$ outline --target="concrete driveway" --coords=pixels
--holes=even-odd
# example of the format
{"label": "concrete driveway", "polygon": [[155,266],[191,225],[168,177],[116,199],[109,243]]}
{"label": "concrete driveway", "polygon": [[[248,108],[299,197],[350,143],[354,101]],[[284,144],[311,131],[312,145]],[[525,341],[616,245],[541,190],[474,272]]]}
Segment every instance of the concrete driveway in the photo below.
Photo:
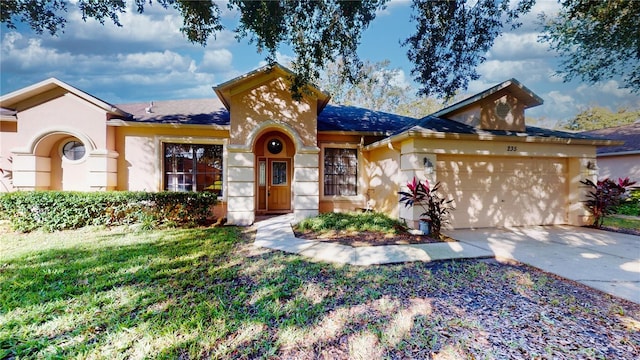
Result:
{"label": "concrete driveway", "polygon": [[566,226],[539,226],[498,229],[494,228],[470,230],[449,230],[446,234],[459,241],[491,251],[496,257],[515,260],[581,283],[616,296],[640,303],[640,236],[629,235],[586,228]]}

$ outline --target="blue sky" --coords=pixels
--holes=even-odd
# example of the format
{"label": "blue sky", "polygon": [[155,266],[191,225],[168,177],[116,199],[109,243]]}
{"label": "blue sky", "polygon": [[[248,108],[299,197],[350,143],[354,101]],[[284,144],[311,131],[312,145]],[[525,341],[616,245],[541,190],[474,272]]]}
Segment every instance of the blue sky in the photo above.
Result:
{"label": "blue sky", "polygon": [[[70,6],[65,33],[53,38],[47,34],[37,35],[27,29],[11,30],[1,28],[0,65],[0,93],[5,94],[50,77],[55,77],[110,103],[121,103],[170,99],[215,97],[212,87],[263,65],[265,57],[244,41],[238,42],[231,31],[237,22],[237,14],[228,10],[225,3],[219,3],[223,13],[223,23],[228,27],[205,47],[189,43],[179,32],[181,18],[177,12],[163,9],[156,4],[147,7],[145,13],[141,15],[132,10],[121,16],[122,28],[107,23],[103,26],[92,19],[85,23],[76,9]],[[640,108],[640,96],[618,88],[618,81],[614,79],[593,85],[575,81],[565,84],[556,74],[558,60],[546,45],[537,42],[538,30],[535,14],[542,11],[551,12],[558,8],[556,1],[539,0],[533,12],[524,19],[522,28],[499,37],[487,55],[487,61],[478,68],[482,78],[471,83],[466,93],[471,94],[481,91],[510,78],[515,78],[544,99],[544,105],[528,110],[528,116],[545,118],[547,126],[572,117],[589,106],[604,106],[614,110],[621,107]],[[410,72],[413,67],[406,57],[406,50],[399,42],[411,35],[415,27],[410,18],[411,9],[409,1],[393,1],[377,17],[364,34],[359,51],[361,59],[375,62],[390,59],[390,67],[399,69],[398,81],[412,84]],[[292,53],[283,48],[279,55],[282,63],[291,58]]]}

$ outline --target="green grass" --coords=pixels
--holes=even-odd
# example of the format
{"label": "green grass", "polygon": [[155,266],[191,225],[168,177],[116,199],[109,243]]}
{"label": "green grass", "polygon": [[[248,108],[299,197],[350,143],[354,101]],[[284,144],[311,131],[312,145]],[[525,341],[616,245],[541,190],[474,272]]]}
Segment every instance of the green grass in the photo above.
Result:
{"label": "green grass", "polygon": [[618,229],[636,230],[640,231],[640,220],[631,219],[627,219],[614,217],[606,217],[603,222],[603,226]]}
{"label": "green grass", "polygon": [[171,229],[133,232],[125,227],[110,229],[87,229],[63,232],[18,234],[0,231],[0,358],[32,359],[219,358],[312,358],[325,356],[343,358],[427,358],[437,354],[454,358],[492,358],[531,357],[545,348],[535,348],[535,343],[512,343],[514,328],[523,340],[550,333],[543,343],[553,351],[551,357],[578,357],[584,340],[596,349],[594,357],[604,356],[601,348],[632,359],[640,343],[640,315],[637,306],[583,289],[524,267],[478,261],[421,263],[364,267],[344,266],[313,262],[296,255],[254,248],[245,230],[234,227],[202,229]]}
{"label": "green grass", "polygon": [[366,213],[324,213],[316,217],[305,219],[296,225],[296,231],[310,231],[322,233],[332,231],[339,231],[344,230],[349,231],[360,232],[365,231],[380,232],[388,234],[394,234],[405,230],[406,226],[401,222],[395,219],[390,218],[382,213],[368,212]]}

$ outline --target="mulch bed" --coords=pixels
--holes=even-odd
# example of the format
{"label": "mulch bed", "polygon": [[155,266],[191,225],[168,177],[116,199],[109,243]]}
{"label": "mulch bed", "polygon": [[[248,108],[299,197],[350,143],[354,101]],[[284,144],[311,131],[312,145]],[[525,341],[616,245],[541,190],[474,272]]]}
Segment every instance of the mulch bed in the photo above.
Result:
{"label": "mulch bed", "polygon": [[632,235],[640,236],[640,230],[638,229],[625,229],[610,227],[604,226],[599,230],[622,233]]}
{"label": "mulch bed", "polygon": [[319,233],[311,231],[301,232],[293,230],[296,238],[327,242],[332,242],[357,247],[392,245],[397,245],[420,244],[446,242],[455,242],[455,240],[450,238],[436,239],[426,235],[414,235],[409,233],[391,234],[387,234],[376,232],[361,232],[339,231],[332,231],[325,233]]}

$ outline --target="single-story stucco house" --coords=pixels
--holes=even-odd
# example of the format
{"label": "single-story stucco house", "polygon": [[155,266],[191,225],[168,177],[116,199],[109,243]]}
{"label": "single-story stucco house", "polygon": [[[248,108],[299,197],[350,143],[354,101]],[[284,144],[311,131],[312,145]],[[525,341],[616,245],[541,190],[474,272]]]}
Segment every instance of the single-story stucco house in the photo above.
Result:
{"label": "single-story stucco house", "polygon": [[230,224],[251,225],[258,214],[293,213],[297,220],[325,212],[369,209],[407,220],[414,227],[421,211],[401,206],[397,192],[413,177],[441,182],[443,194],[455,201],[451,224],[455,228],[559,224],[583,225],[588,217],[582,202],[586,190],[579,181],[595,177],[596,147],[613,143],[588,136],[525,126],[525,109],[543,104],[543,100],[513,78],[419,120],[355,107],[329,105],[330,96],[311,85],[300,101],[293,101],[289,89],[290,71],[277,64],[261,68],[214,87],[217,98],[112,105],[56,79],[49,79],[0,97],[0,166],[3,170],[0,191],[33,190],[40,189],[96,191],[108,190],[179,191],[216,191],[219,195],[218,216],[225,216]]}
{"label": "single-story stucco house", "polygon": [[607,128],[583,132],[582,134],[597,137],[615,140],[624,141],[623,145],[608,147],[599,147],[597,150],[597,158],[599,170],[599,176],[602,178],[608,178],[615,179],[628,177],[633,181],[640,185],[640,119],[634,123],[627,125]]}

